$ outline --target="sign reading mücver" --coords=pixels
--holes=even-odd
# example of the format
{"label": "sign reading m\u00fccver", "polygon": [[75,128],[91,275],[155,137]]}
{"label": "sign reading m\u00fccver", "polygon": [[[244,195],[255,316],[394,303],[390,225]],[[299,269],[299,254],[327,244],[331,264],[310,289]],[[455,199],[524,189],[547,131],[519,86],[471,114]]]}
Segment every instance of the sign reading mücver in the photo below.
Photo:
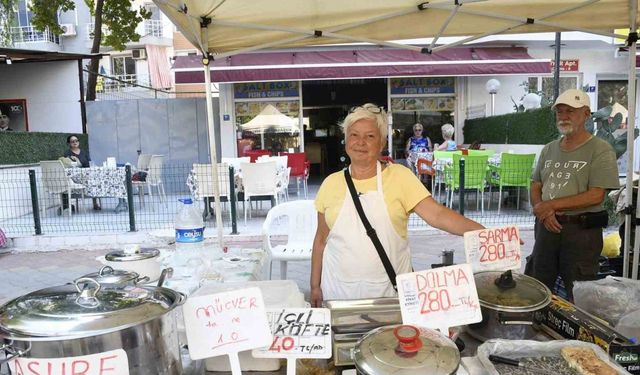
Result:
{"label": "sign reading m\u00fccver", "polygon": [[267,314],[273,336],[271,344],[266,347],[252,350],[254,357],[265,358],[330,358],[332,354],[331,339],[330,310],[323,308],[288,308],[286,309],[275,309],[267,310]]}
{"label": "sign reading m\u00fccver", "polygon": [[474,323],[481,321],[482,317],[476,287],[471,267],[468,263],[411,273],[402,274],[397,277],[398,292],[403,323],[429,328],[440,329],[445,334],[449,327]]}
{"label": "sign reading m\u00fccver", "polygon": [[194,360],[226,354],[230,355],[232,370],[234,366],[234,358],[237,359],[237,352],[265,346],[271,343],[271,337],[262,295],[259,288],[254,287],[226,292],[189,298],[183,307],[183,311],[190,356]]}
{"label": "sign reading m\u00fccver", "polygon": [[44,374],[77,375],[129,375],[129,366],[126,352],[122,349],[114,350],[90,355],[61,358],[23,358],[19,357],[9,362],[9,367],[11,374],[30,375]]}
{"label": "sign reading m\u00fccver", "polygon": [[474,272],[488,271],[497,271],[518,270],[521,266],[520,234],[517,226],[513,225],[503,226],[504,227],[487,228],[480,230],[472,231],[464,233],[464,240],[466,257],[467,263],[471,264],[472,268]]}

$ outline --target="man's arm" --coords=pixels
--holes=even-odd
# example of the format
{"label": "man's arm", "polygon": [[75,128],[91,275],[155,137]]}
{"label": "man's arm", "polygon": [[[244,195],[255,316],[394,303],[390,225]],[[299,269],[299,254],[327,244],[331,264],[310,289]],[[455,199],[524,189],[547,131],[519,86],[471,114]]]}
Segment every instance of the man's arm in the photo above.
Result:
{"label": "man's arm", "polygon": [[[546,201],[541,201],[536,203],[535,204],[532,198],[532,204],[534,205],[534,213],[538,217],[538,212],[543,213],[548,213],[549,211],[560,212],[579,209],[597,205],[603,202],[605,195],[605,189],[597,187],[590,187],[587,191],[571,196],[553,199]],[[533,185],[532,187],[532,197],[533,199]],[[545,217],[549,215],[542,215]]]}

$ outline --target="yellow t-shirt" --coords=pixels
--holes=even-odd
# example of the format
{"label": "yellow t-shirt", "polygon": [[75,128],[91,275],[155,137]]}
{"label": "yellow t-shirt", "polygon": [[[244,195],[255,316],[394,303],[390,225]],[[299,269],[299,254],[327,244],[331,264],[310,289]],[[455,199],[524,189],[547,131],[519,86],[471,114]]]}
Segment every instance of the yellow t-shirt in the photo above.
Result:
{"label": "yellow t-shirt", "polygon": [[[384,198],[390,218],[396,232],[403,238],[407,239],[407,224],[409,215],[418,203],[431,195],[425,187],[409,169],[401,165],[395,164],[389,164],[382,172],[382,181]],[[315,205],[318,212],[324,214],[328,228],[332,228],[342,207],[348,189],[345,180],[343,170],[332,174],[324,180],[316,196]],[[355,187],[358,192],[376,191],[376,176],[363,180],[353,180]]]}

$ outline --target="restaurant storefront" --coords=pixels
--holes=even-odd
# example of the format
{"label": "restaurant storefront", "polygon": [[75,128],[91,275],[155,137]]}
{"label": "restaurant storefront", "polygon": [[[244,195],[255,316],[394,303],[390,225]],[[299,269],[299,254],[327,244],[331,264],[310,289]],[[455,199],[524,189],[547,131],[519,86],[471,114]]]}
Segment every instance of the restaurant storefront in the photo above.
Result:
{"label": "restaurant storefront", "polygon": [[[224,114],[235,129],[235,156],[242,156],[246,149],[266,149],[272,152],[289,151],[304,151],[318,173],[324,175],[342,168],[346,162],[340,124],[351,107],[370,102],[381,106],[389,111],[390,128],[388,142],[388,150],[394,159],[405,159],[404,149],[414,123],[420,122],[425,128],[425,133],[434,143],[442,142],[440,128],[443,124],[463,121],[459,103],[464,94],[458,76],[549,73],[549,61],[532,59],[524,48],[454,48],[435,55],[426,55],[404,50],[371,49],[261,53],[233,56],[217,62],[212,68],[212,80],[231,87],[227,90],[221,90],[220,100],[227,104],[221,106],[233,110]],[[203,79],[198,57],[184,56],[177,58],[174,68],[177,84],[195,83]],[[280,113],[267,115],[262,113],[270,103]]]}

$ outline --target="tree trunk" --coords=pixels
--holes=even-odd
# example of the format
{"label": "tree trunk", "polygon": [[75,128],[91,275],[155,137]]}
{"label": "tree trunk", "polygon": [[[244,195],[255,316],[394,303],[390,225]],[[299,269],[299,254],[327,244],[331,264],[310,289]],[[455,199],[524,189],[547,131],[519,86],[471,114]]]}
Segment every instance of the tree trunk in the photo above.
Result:
{"label": "tree trunk", "polygon": [[[104,4],[104,0],[96,0],[95,6],[93,38],[93,42],[91,50],[91,53],[97,53],[100,51],[100,47],[102,35],[102,13]],[[97,75],[99,68],[99,58],[90,59],[87,87],[86,88],[86,101],[94,101],[96,97],[96,91]]]}

